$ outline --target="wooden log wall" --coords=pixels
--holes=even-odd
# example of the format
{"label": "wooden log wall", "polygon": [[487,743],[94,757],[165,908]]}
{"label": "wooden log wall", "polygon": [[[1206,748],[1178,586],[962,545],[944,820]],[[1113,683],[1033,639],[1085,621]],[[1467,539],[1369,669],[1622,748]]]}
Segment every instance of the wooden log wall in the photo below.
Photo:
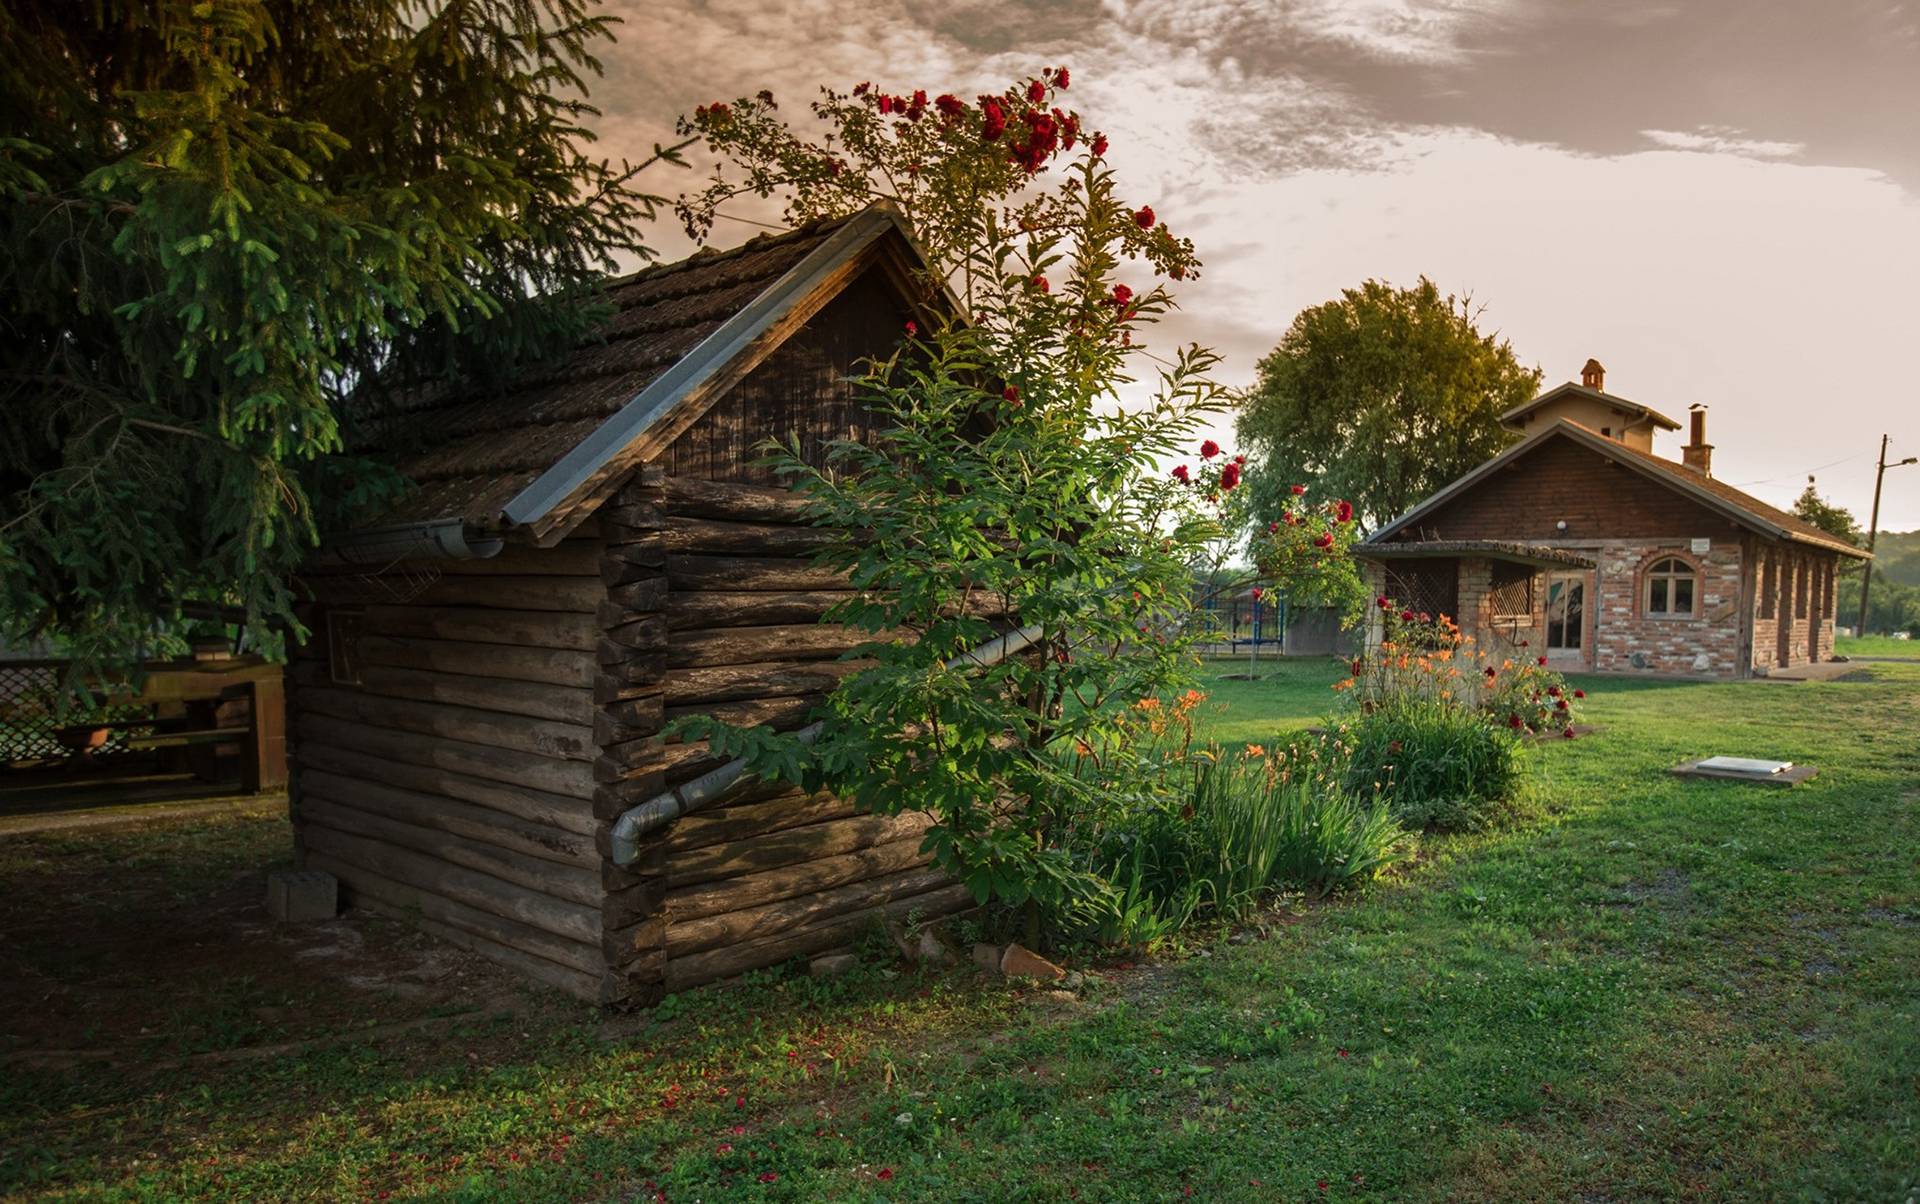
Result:
{"label": "wooden log wall", "polygon": [[[886,916],[937,918],[971,905],[966,891],[929,866],[919,850],[927,819],[915,813],[894,817],[861,814],[831,795],[812,795],[778,784],[764,784],[664,828],[643,856],[658,872],[662,988],[672,992],[791,958],[845,946]],[[681,477],[645,476],[657,485],[666,592],[659,613],[668,634],[661,695],[663,717],[710,713],[736,723],[798,728],[829,690],[859,665],[835,659],[869,638],[859,632],[818,622],[827,608],[851,596],[845,576],[819,569],[810,560],[825,536],[804,521],[799,495],[781,489]],[[661,780],[670,787],[720,765],[703,744],[668,741],[659,744]]]}
{"label": "wooden log wall", "polygon": [[350,657],[359,680],[335,680],[324,607],[311,616],[317,636],[290,668],[295,822],[301,863],[337,875],[348,903],[408,917],[429,931],[578,996],[601,999],[608,979],[602,913],[605,893],[596,806],[601,738],[617,736],[623,709],[596,684],[604,639],[602,543],[597,527],[552,549],[510,547],[494,559],[407,566],[439,577],[414,599],[341,608],[356,616]]}

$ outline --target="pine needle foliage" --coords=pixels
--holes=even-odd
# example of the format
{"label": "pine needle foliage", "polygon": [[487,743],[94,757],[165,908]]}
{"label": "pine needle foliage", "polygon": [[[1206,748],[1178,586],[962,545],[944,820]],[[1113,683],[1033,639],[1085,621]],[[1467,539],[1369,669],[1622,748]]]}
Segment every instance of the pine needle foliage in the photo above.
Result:
{"label": "pine needle foliage", "polygon": [[492,382],[575,343],[605,311],[595,285],[618,261],[649,258],[642,236],[658,201],[636,187],[636,173],[676,151],[661,147],[639,164],[592,158],[588,88],[613,22],[590,0],[9,0],[0,19],[0,325],[0,632],[9,642],[44,636],[86,659],[115,660],[166,650],[186,608],[211,604],[242,614],[256,643],[274,651],[294,624],[288,576],[319,537],[405,488],[392,470],[348,454],[398,391]]}

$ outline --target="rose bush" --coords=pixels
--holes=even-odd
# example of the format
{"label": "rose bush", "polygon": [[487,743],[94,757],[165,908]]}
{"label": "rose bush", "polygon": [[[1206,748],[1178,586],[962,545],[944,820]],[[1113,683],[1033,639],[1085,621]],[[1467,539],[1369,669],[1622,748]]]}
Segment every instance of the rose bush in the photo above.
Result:
{"label": "rose bush", "polygon": [[[1146,361],[1143,342],[1172,303],[1168,284],[1197,274],[1195,252],[1148,206],[1123,203],[1104,159],[1108,142],[1062,101],[1071,76],[1059,67],[971,101],[922,89],[823,89],[805,129],[788,125],[770,94],[702,106],[682,127],[723,161],[712,185],[679,204],[690,231],[704,234],[723,205],[745,194],[780,199],[791,222],[846,215],[881,200],[899,210],[930,263],[918,290],[928,302],[904,328],[899,346],[856,383],[883,436],[871,444],[841,442],[811,463],[797,444],[771,449],[772,461],[810,501],[814,521],[840,534],[821,559],[849,573],[858,592],[827,616],[886,637],[855,653],[870,664],[846,678],[817,714],[825,724],[814,742],[695,717],[674,728],[766,773],[837,792],[873,812],[930,814],[925,849],[979,897],[1023,909],[1031,939],[1048,918],[1081,924],[1121,905],[1100,842],[1182,790],[1185,750],[1165,746],[1135,709],[1141,698],[1186,697],[1204,629],[1191,621],[1194,574],[1218,570],[1232,545],[1232,500],[1245,466],[1199,435],[1227,401],[1209,375],[1217,357],[1194,346]],[[1023,652],[986,666],[968,656],[1014,625],[1032,637]],[[1145,399],[1121,406],[1118,391],[1141,375],[1156,382]],[[1165,468],[1198,449],[1199,465]],[[950,289],[962,312],[938,304]]]}

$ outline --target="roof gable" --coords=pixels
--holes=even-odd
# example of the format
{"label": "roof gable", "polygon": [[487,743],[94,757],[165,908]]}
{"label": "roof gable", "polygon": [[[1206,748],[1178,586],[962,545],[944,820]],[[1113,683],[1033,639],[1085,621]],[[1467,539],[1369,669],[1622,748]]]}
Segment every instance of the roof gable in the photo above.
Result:
{"label": "roof gable", "polygon": [[1426,499],[1370,536],[1367,543],[1388,543],[1507,468],[1554,440],[1569,440],[1738,525],[1772,538],[1815,546],[1862,559],[1869,554],[1784,511],[1771,506],[1735,488],[1654,455],[1635,449],[1580,425],[1563,419],[1498,454]]}
{"label": "roof gable", "polygon": [[1677,421],[1645,405],[1575,382],[1568,381],[1500,415],[1501,423],[1511,426],[1535,411],[1568,398],[1582,398],[1601,403],[1649,422],[1662,429],[1673,431],[1682,429]]}
{"label": "roof gable", "polygon": [[513,528],[542,545],[559,541],[606,499],[629,469],[657,455],[856,278],[876,268],[911,312],[959,310],[951,295],[929,298],[915,275],[925,264],[895,210],[877,205],[848,218],[819,222],[722,252],[704,252],[677,263],[652,266],[608,288],[617,310],[600,340],[496,396],[476,398],[429,394],[405,402],[393,419],[395,441],[411,435],[422,449],[401,459],[398,467],[419,486],[380,521],[382,530],[404,525],[459,524],[484,531]]}

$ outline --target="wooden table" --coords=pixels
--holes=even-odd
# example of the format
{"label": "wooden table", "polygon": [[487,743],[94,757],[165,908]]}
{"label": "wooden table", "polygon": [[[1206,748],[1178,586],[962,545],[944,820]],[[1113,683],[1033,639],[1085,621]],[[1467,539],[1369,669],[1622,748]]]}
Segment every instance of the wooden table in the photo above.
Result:
{"label": "wooden table", "polygon": [[113,705],[155,705],[162,710],[194,703],[216,703],[244,696],[250,700],[248,732],[244,735],[243,790],[252,793],[283,788],[288,781],[283,666],[250,656],[225,660],[152,662],[142,666],[143,682],[137,691],[110,696]]}

